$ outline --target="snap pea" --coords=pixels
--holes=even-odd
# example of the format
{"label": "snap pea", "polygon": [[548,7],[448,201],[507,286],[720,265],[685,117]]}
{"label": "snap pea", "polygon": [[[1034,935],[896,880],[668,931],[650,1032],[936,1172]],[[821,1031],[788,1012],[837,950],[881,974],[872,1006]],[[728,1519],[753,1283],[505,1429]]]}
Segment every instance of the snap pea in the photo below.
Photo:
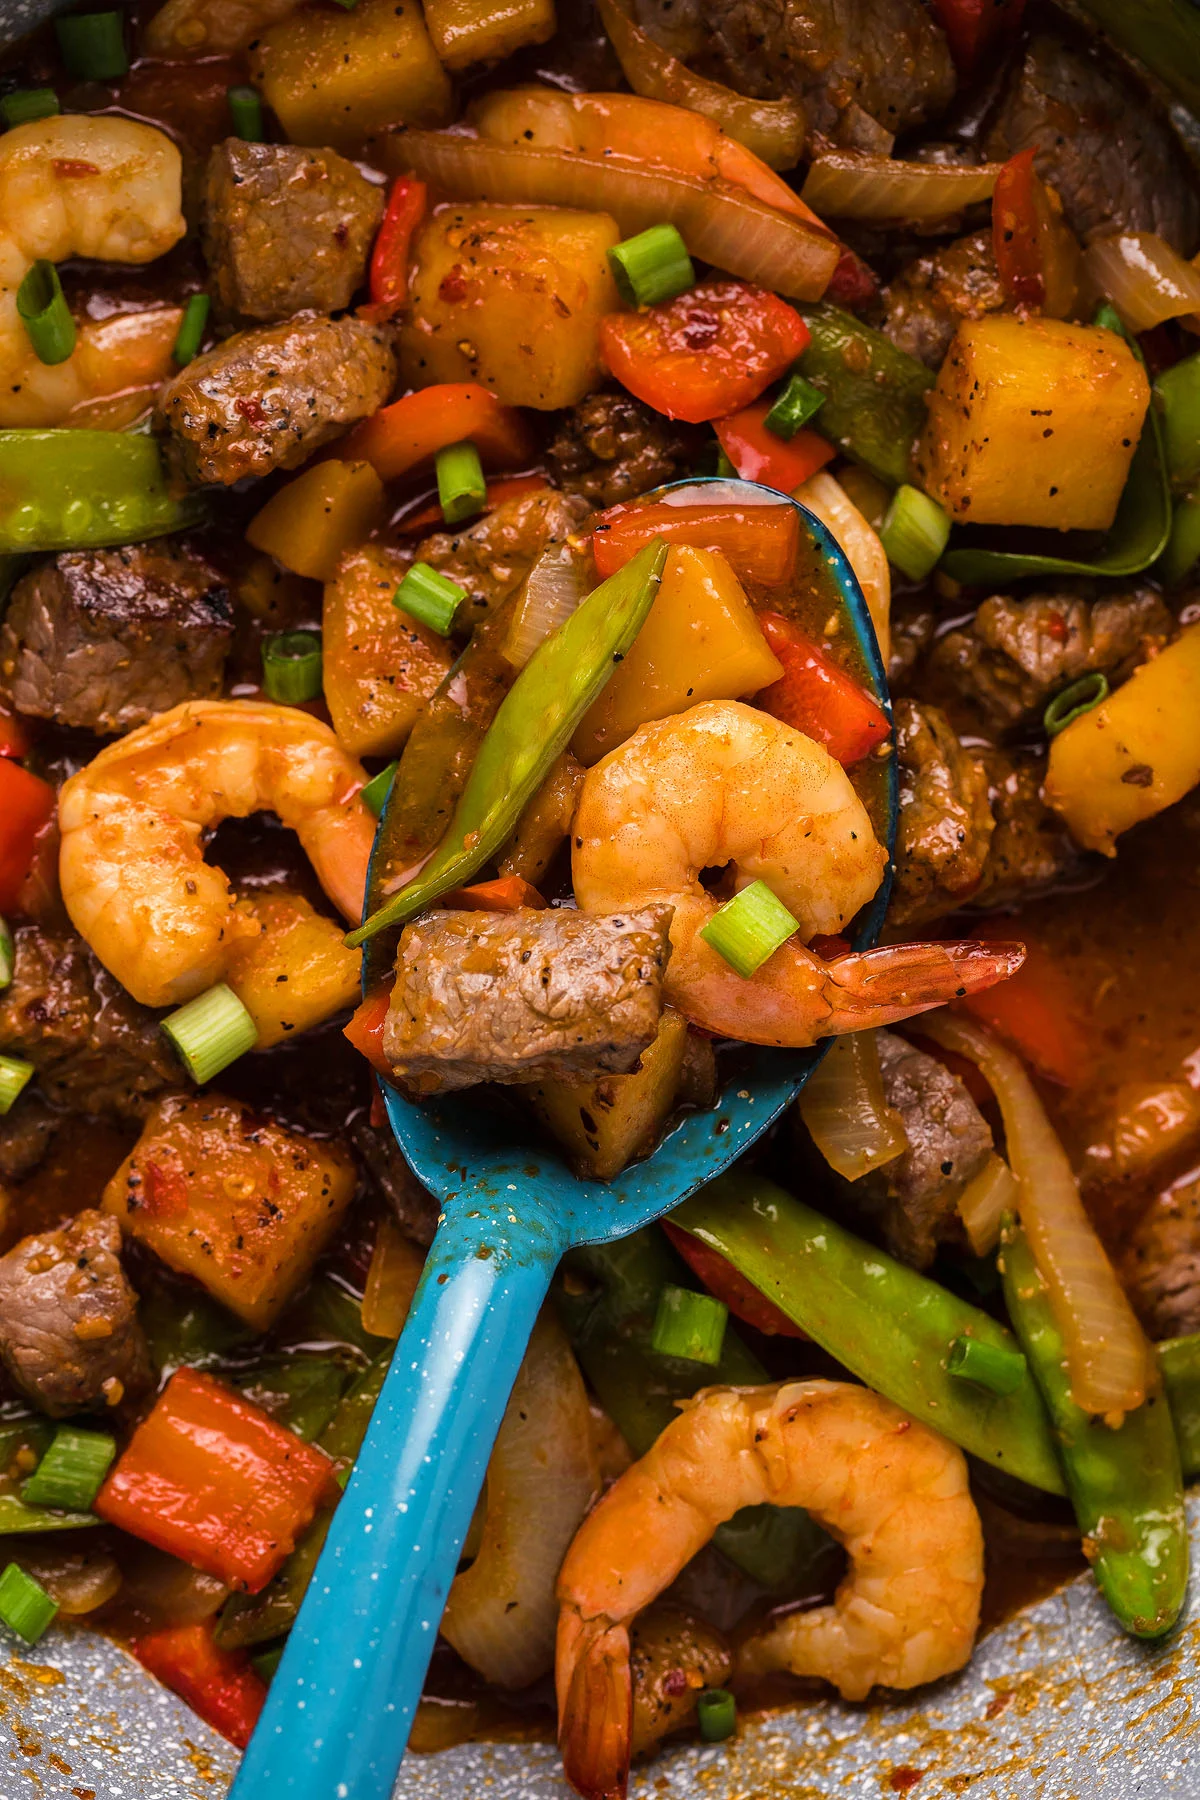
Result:
{"label": "snap pea", "polygon": [[1174,1423],[1184,1480],[1191,1480],[1200,1475],[1200,1334],[1192,1334],[1157,1344],[1157,1357]]}
{"label": "snap pea", "polygon": [[1183,359],[1158,375],[1153,384],[1161,419],[1166,463],[1173,490],[1187,493],[1200,477],[1200,352]]}
{"label": "snap pea", "polygon": [[959,1378],[947,1368],[951,1344],[962,1334],[1013,1352],[1020,1349],[1011,1332],[985,1313],[858,1238],[756,1173],[736,1169],[707,1185],[672,1214],[673,1221],[724,1256],[826,1350],[864,1382],[980,1459],[1041,1490],[1062,1495],[1066,1490],[1047,1413],[1029,1370],[1011,1393],[1000,1396]]}
{"label": "snap pea", "polygon": [[1114,1429],[1080,1409],[1071,1397],[1062,1336],[1054,1317],[1048,1292],[1023,1232],[1009,1216],[1003,1224],[1000,1263],[1007,1307],[1053,1421],[1067,1486],[1096,1582],[1121,1625],[1134,1636],[1158,1638],[1174,1624],[1187,1592],[1188,1542],[1178,1444],[1161,1382],[1150,1385],[1146,1400]]}
{"label": "snap pea", "polygon": [[1081,0],[1085,10],[1095,18],[1107,35],[1125,50],[1138,57],[1182,99],[1193,114],[1200,115],[1200,32],[1192,0],[1139,0],[1136,5],[1127,0]]}
{"label": "snap pea", "polygon": [[824,397],[819,420],[820,433],[835,442],[850,457],[894,488],[912,480],[911,450],[926,421],[925,395],[934,383],[931,371],[880,333],[836,305],[822,303],[798,307],[812,338],[795,367]]}
{"label": "snap pea", "polygon": [[294,1352],[265,1360],[237,1373],[232,1378],[240,1389],[306,1442],[314,1442],[328,1426],[355,1371],[346,1358],[314,1353]]}
{"label": "snap pea", "polygon": [[570,739],[575,728],[637,635],[657,592],[667,551],[657,538],[596,589],[534,653],[503,700],[477,754],[442,844],[417,876],[369,916],[365,923],[344,940],[353,949],[389,926],[401,924],[450,889],[465,882],[503,847],[523,810]]}
{"label": "snap pea", "polygon": [[201,504],[194,494],[176,498],[169,492],[157,443],[151,437],[125,432],[53,429],[0,431],[0,554],[76,549],[136,542],[193,526],[203,514]]}

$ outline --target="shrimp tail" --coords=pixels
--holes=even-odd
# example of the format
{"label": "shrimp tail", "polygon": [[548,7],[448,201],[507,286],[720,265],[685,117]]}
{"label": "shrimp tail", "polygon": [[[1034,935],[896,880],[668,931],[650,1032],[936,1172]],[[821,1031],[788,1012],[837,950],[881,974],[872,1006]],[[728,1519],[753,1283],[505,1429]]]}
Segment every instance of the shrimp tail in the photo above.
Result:
{"label": "shrimp tail", "polygon": [[967,941],[892,945],[843,956],[822,965],[825,977],[824,998],[833,1010],[822,1026],[822,1036],[883,1026],[993,986],[1017,972],[1026,957],[1022,943]]}
{"label": "shrimp tail", "polygon": [[584,1800],[625,1800],[631,1753],[633,1692],[628,1629],[602,1616],[585,1621],[575,1606],[568,1604],[561,1608],[556,1653],[556,1683],[559,1700],[559,1741],[565,1776]]}

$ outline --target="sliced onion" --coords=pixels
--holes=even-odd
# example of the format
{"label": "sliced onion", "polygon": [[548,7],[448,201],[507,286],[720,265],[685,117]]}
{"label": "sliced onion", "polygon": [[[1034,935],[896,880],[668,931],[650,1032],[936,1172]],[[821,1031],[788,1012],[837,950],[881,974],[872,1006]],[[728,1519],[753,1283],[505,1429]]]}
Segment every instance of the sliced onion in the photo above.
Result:
{"label": "sliced onion", "polygon": [[625,0],[598,0],[601,17],[624,74],[635,94],[679,105],[710,119],[775,170],[794,168],[802,155],[806,132],[805,108],[797,101],[756,101],[712,80],[696,75],[632,20]]}
{"label": "sliced onion", "polygon": [[1019,1192],[1019,1214],[1063,1336],[1073,1399],[1088,1413],[1115,1416],[1135,1409],[1145,1398],[1148,1361],[1148,1345],[1109,1259],[1083,1207],[1072,1167],[1020,1060],[977,1023],[941,1010],[923,1016],[920,1033],[975,1062],[991,1084],[1003,1115],[1008,1155]]}
{"label": "sliced onion", "polygon": [[802,1118],[822,1156],[837,1173],[851,1182],[871,1171],[894,1160],[909,1147],[902,1117],[886,1102],[875,1032],[863,1031],[836,1038],[799,1096],[798,1105]]}
{"label": "sliced onion", "polygon": [[992,1151],[984,1167],[962,1192],[957,1205],[973,1254],[983,1257],[994,1248],[999,1238],[1001,1220],[1005,1211],[1016,1213],[1019,1209],[1019,1192],[1015,1178],[1008,1164],[1000,1155]]}
{"label": "sliced onion", "polygon": [[1084,255],[1084,269],[1095,289],[1113,304],[1125,325],[1133,332],[1148,330],[1166,320],[1200,311],[1200,273],[1155,233],[1141,232],[1101,238],[1090,244]]}
{"label": "sliced onion", "polygon": [[535,562],[523,586],[501,652],[513,668],[521,669],[541,643],[564,623],[586,596],[589,586],[583,559],[574,552],[568,542],[549,544]]}
{"label": "sliced onion", "polygon": [[385,1218],[379,1227],[366,1280],[361,1309],[362,1324],[365,1331],[374,1336],[394,1339],[400,1336],[424,1265],[425,1253],[405,1236],[394,1219]]}
{"label": "sliced onion", "polygon": [[43,1586],[64,1616],[83,1616],[96,1610],[116,1595],[122,1584],[121,1571],[113,1555],[106,1550],[98,1547],[68,1549],[43,1542],[35,1547],[20,1548],[16,1561]]}
{"label": "sliced onion", "polygon": [[570,1346],[553,1315],[546,1309],[536,1325],[488,1465],[485,1518],[478,1557],[452,1584],[440,1630],[460,1656],[489,1681],[509,1689],[522,1688],[549,1671],[553,1662],[557,1615],[555,1592],[559,1566],[600,1485],[588,1397]]}
{"label": "sliced onion", "polygon": [[802,199],[823,216],[887,221],[900,220],[929,223],[944,219],[971,205],[990,198],[1002,164],[969,165],[908,162],[832,150],[813,161],[802,191]]}
{"label": "sliced onion", "polygon": [[662,222],[674,223],[694,256],[735,276],[792,299],[820,299],[842,254],[836,239],[817,223],[785,214],[720,181],[704,181],[616,158],[601,160],[564,150],[519,148],[448,132],[399,129],[390,135],[381,152],[389,173],[412,172],[453,196],[519,204],[549,204],[610,213],[625,237]]}
{"label": "sliced onion", "polygon": [[890,655],[890,608],[891,598],[890,565],[880,537],[836,478],[821,470],[795,491],[794,498],[816,515],[832,534],[844,552],[862,589],[885,668]]}

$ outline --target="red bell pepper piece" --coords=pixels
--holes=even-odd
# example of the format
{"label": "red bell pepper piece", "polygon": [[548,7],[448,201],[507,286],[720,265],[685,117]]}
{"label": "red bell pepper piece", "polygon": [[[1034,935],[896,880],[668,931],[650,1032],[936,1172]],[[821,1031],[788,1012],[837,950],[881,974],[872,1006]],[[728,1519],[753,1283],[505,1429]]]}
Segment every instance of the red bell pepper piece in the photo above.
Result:
{"label": "red bell pepper piece", "polygon": [[0,704],[0,756],[21,760],[29,751],[29,740],[23,725],[17,714],[7,707]]}
{"label": "red bell pepper piece", "polygon": [[187,1368],[175,1373],[113,1467],[93,1508],[105,1520],[243,1591],[257,1594],[280,1568],[334,1480],[332,1461],[225,1384]]}
{"label": "red bell pepper piece", "polygon": [[[478,516],[482,517],[505,502],[541,491],[549,491],[549,485],[543,476],[533,474],[499,479],[487,483],[486,498]],[[440,504],[433,502],[399,520],[395,527],[406,536],[445,528],[444,516]]]}
{"label": "red bell pepper piece", "polygon": [[792,506],[750,506],[736,505],[674,506],[664,501],[645,504],[620,504],[601,514],[593,526],[592,551],[598,573],[605,578],[619,569],[640,549],[657,536],[669,543],[720,551],[739,575],[773,587],[789,580],[795,569],[799,542],[798,517]]}
{"label": "red bell pepper piece", "polygon": [[755,697],[754,704],[822,744],[845,767],[853,766],[888,737],[890,728],[886,715],[870,693],[840,667],[820,647],[789,620],[774,612],[759,613],[758,621],[770,648],[784,667],[784,675]]}
{"label": "red bell pepper piece", "polygon": [[499,467],[529,465],[536,447],[529,427],[516,409],[499,402],[489,390],[471,383],[446,383],[420,389],[383,408],[352,431],[338,446],[343,459],[369,461],[382,481],[394,480],[433,458],[437,451],[458,442],[472,441],[484,463]]}
{"label": "red bell pepper piece", "polygon": [[824,296],[825,300],[852,310],[865,306],[876,296],[880,287],[879,280],[868,264],[849,248],[844,248]]}
{"label": "red bell pepper piece", "polygon": [[742,282],[711,278],[671,301],[638,312],[607,315],[600,325],[601,351],[610,372],[634,395],[669,417],[696,423],[723,417],[750,404],[794,362],[808,344],[810,334],[796,311],[775,295]]}
{"label": "red bell pepper piece", "polygon": [[970,76],[981,70],[986,52],[992,51],[1004,39],[1015,35],[1024,12],[1025,0],[933,0],[933,11],[946,34],[950,50],[957,69],[963,75]]}
{"label": "red bell pepper piece", "polygon": [[836,448],[813,430],[801,428],[788,440],[766,428],[765,420],[771,408],[771,401],[761,399],[748,408],[714,423],[714,429],[722,449],[741,477],[764,484],[789,495],[836,456]]}
{"label": "red bell pepper piece", "polygon": [[1074,307],[1078,289],[1079,245],[1062,216],[1058,204],[1034,169],[1035,150],[1031,148],[1014,156],[1000,169],[992,201],[992,237],[998,272],[1007,295],[1018,311],[1043,311],[1055,317],[1065,317]]}
{"label": "red bell pepper piece", "polygon": [[31,773],[10,757],[0,757],[0,914],[16,910],[21,891],[34,863],[40,833],[53,818],[56,805],[55,789]]}
{"label": "red bell pepper piece", "polygon": [[1037,1074],[1071,1089],[1089,1078],[1093,1058],[1082,1001],[1049,952],[1008,919],[994,924],[984,920],[973,933],[984,939],[1023,939],[1026,951],[1025,961],[1015,974],[991,990],[967,996],[960,1005],[1013,1046]]}
{"label": "red bell pepper piece", "polygon": [[212,1620],[164,1629],[134,1637],[130,1646],[135,1657],[166,1686],[181,1697],[205,1721],[242,1750],[247,1745],[266,1698],[267,1686],[251,1665],[245,1652],[221,1649],[215,1644]]}
{"label": "red bell pepper piece", "polygon": [[513,912],[523,907],[544,908],[547,903],[534,886],[522,878],[515,875],[456,889],[442,895],[438,905],[459,910],[481,910],[493,912]]}
{"label": "red bell pepper piece", "polygon": [[390,1000],[390,990],[384,989],[370,994],[360,1005],[343,1031],[344,1037],[381,1073],[388,1076],[391,1072],[383,1048],[383,1032]]}
{"label": "red bell pepper piece", "polygon": [[408,298],[408,270],[412,238],[423,218],[427,207],[427,189],[425,183],[405,174],[393,182],[383,219],[372,252],[368,286],[370,304],[366,311],[376,319],[385,320],[403,308]]}
{"label": "red bell pepper piece", "polygon": [[730,1313],[741,1322],[765,1334],[804,1339],[808,1335],[744,1276],[722,1255],[665,1218],[661,1223],[672,1245],[709,1292],[728,1307]]}

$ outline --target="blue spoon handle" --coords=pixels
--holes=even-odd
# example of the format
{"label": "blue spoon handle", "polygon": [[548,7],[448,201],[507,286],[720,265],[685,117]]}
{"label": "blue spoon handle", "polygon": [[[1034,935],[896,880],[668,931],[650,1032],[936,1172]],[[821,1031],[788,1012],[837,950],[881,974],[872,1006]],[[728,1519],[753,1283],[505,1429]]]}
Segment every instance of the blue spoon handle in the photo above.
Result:
{"label": "blue spoon handle", "polygon": [[233,1800],[289,1795],[295,1800],[385,1800],[391,1795],[441,1618],[500,1422],[541,1303],[564,1246],[560,1226],[525,1196],[519,1220],[509,1201],[457,1203],[439,1229],[363,1447],[270,1690],[268,1701],[231,1792]]}

